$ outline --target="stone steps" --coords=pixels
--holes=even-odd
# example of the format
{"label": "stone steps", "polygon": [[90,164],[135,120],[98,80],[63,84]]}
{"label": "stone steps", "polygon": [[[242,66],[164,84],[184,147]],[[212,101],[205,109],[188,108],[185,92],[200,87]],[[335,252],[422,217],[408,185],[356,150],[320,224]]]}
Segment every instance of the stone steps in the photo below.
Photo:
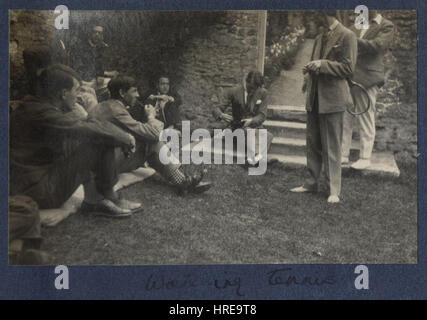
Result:
{"label": "stone steps", "polygon": [[[270,153],[275,154],[289,155],[306,156],[306,139],[294,138],[274,137],[270,149]],[[353,140],[351,148],[351,155],[355,155],[359,152],[360,148],[360,142],[356,140]]]}
{"label": "stone steps", "polygon": [[276,105],[269,105],[267,111],[267,119],[282,120],[289,121],[306,122],[306,112],[305,107],[301,106],[296,106]]}
{"label": "stone steps", "polygon": [[[264,121],[264,125],[274,136],[269,154],[269,158],[277,158],[281,163],[295,167],[302,167],[306,166],[306,112],[304,107],[300,106],[276,105],[270,105],[268,108],[268,120]],[[361,173],[367,175],[391,176],[398,177],[400,173],[393,155],[391,152],[374,152],[371,159],[371,166]],[[350,163],[343,166],[343,171],[354,170],[350,168],[352,162],[357,160],[360,147],[359,140],[353,140],[350,155]]]}
{"label": "stone steps", "polygon": [[301,139],[305,139],[306,124],[297,122],[290,121],[266,120],[263,125],[270,132],[276,137],[281,137]]}

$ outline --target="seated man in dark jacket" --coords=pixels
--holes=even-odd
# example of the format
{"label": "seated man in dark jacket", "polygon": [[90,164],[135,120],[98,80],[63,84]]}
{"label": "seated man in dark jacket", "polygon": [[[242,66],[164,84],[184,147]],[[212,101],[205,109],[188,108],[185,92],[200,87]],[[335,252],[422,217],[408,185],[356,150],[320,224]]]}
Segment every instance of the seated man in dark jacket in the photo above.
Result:
{"label": "seated man in dark jacket", "polygon": [[163,164],[159,158],[159,152],[165,144],[159,140],[164,124],[155,118],[155,109],[150,104],[143,107],[146,114],[147,122],[143,123],[134,119],[127,110],[135,105],[139,96],[134,79],[126,76],[118,76],[110,81],[108,85],[112,99],[100,103],[91,113],[95,117],[105,121],[109,121],[132,135],[136,137],[136,152],[126,159],[120,154],[117,160],[121,172],[130,171],[142,166],[146,161],[157,171],[164,177],[181,193],[191,192],[198,193],[206,191],[210,188],[211,183],[207,182],[201,182],[203,175],[187,176],[180,170],[180,164]]}
{"label": "seated man in dark jacket", "polygon": [[113,189],[117,181],[117,171],[114,161],[116,147],[121,147],[127,153],[135,148],[135,140],[132,136],[108,122],[104,122],[91,118],[83,120],[72,111],[72,107],[75,103],[80,81],[79,75],[72,69],[63,65],[52,65],[42,72],[39,79],[41,90],[41,97],[27,96],[10,116],[10,195],[27,195],[36,201],[40,209],[58,208],[73,194],[80,184],[84,184],[86,195],[81,209],[112,217],[123,217],[131,215],[133,209],[139,208],[140,204],[120,199]]}
{"label": "seated man in dark jacket", "polygon": [[[262,74],[258,71],[252,71],[248,73],[243,86],[238,86],[227,92],[225,104],[224,103],[214,110],[213,115],[218,122],[212,123],[211,128],[224,129],[229,127],[233,130],[240,128],[245,129],[253,128],[253,129],[261,129],[264,122],[267,116],[267,91],[263,86],[264,82]],[[261,156],[269,150],[273,137],[272,133],[267,132],[267,143],[264,145],[260,145],[259,135],[259,131],[257,130],[255,139],[255,150],[252,151],[256,156],[252,159],[248,159],[249,164],[253,165],[257,163],[261,160]],[[227,108],[231,106],[232,110],[232,115],[225,113]]]}
{"label": "seated man in dark jacket", "polygon": [[170,82],[169,77],[165,76],[160,76],[158,83],[158,89],[156,93],[150,95],[144,104],[153,105],[156,111],[156,118],[164,123],[164,129],[175,129],[179,131],[181,130],[181,118],[179,108],[182,103],[181,99],[177,93],[170,93]]}

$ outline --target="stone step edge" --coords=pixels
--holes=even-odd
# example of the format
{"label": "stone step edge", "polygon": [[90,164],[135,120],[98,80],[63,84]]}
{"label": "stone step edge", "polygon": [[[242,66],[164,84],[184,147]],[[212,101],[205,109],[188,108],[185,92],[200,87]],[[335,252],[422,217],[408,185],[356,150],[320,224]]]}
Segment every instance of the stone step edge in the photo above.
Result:
{"label": "stone step edge", "polygon": [[[275,137],[274,137],[272,141],[272,144],[279,145],[284,145],[296,147],[306,147],[306,139],[293,138]],[[352,141],[351,149],[358,150],[360,149],[360,141],[356,140]]]}
{"label": "stone step edge", "polygon": [[306,124],[304,123],[295,122],[287,121],[267,120],[262,124],[267,127],[287,128],[305,130],[306,128]]}
{"label": "stone step edge", "polygon": [[303,106],[298,106],[280,105],[268,105],[268,110],[281,111],[285,111],[289,112],[289,111],[293,112],[302,113],[306,113],[305,107]]}

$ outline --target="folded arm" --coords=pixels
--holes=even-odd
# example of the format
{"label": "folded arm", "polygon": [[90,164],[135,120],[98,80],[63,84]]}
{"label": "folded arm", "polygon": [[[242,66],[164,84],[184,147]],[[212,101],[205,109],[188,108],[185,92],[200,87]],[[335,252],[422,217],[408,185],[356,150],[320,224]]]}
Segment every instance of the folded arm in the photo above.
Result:
{"label": "folded arm", "polygon": [[391,23],[384,25],[374,39],[369,40],[365,39],[357,39],[360,53],[363,54],[374,54],[383,53],[387,51],[391,47],[394,35],[394,25]]}

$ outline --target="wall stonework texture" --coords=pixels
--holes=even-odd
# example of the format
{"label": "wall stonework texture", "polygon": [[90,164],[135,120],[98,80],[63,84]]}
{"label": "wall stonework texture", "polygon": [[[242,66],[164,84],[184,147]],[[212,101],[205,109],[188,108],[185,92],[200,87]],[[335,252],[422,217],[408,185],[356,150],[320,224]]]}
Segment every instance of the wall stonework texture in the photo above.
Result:
{"label": "wall stonework texture", "polygon": [[[172,83],[183,98],[184,103],[182,109],[184,116],[193,121],[196,127],[205,126],[211,116],[211,111],[222,98],[224,89],[240,83],[243,73],[255,68],[257,57],[257,37],[258,15],[256,11],[175,12],[132,11],[71,11],[70,22],[70,29],[65,32],[64,42],[70,49],[77,44],[91,21],[95,21],[104,26],[105,41],[110,45],[110,69],[115,69],[122,73],[133,76],[137,79],[140,91],[145,94],[154,86],[158,76],[165,73],[170,75]],[[11,99],[21,98],[26,92],[26,82],[23,65],[22,52],[25,48],[35,44],[48,44],[56,35],[52,11],[28,11],[14,10],[11,15]]]}

